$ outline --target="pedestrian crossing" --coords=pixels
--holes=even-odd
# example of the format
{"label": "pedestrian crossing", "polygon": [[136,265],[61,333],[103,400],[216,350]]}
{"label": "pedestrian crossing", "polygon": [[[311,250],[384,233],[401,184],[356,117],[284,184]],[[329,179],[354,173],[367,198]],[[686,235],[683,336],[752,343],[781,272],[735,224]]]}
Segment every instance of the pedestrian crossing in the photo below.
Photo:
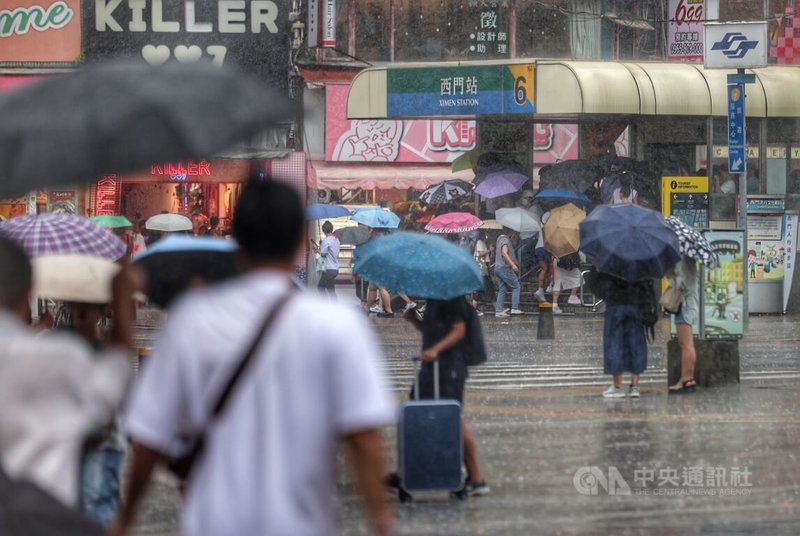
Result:
{"label": "pedestrian crossing", "polygon": [[[521,390],[547,388],[582,387],[597,387],[609,385],[609,376],[603,372],[602,366],[579,364],[532,364],[494,361],[471,369],[467,385],[468,390]],[[408,358],[389,358],[384,368],[392,388],[395,392],[407,392],[413,382],[414,364]],[[796,379],[800,379],[800,370],[796,369],[744,371],[740,374],[741,383]],[[640,378],[640,385],[667,386],[667,372],[666,368],[650,367]]]}

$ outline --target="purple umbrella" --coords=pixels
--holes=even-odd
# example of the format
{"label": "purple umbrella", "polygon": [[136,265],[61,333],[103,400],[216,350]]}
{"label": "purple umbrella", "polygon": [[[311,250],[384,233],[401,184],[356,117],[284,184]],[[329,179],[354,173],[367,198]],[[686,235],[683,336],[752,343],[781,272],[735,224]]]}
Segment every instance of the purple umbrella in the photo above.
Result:
{"label": "purple umbrella", "polygon": [[79,254],[102,257],[114,261],[123,256],[127,250],[126,243],[110,232],[83,217],[67,214],[44,213],[44,214],[21,216],[0,223],[0,234],[20,245],[30,257],[64,254]]}
{"label": "purple umbrella", "polygon": [[486,198],[493,198],[519,191],[522,187],[529,179],[526,175],[520,173],[512,170],[502,170],[489,173],[476,188],[475,192]]}

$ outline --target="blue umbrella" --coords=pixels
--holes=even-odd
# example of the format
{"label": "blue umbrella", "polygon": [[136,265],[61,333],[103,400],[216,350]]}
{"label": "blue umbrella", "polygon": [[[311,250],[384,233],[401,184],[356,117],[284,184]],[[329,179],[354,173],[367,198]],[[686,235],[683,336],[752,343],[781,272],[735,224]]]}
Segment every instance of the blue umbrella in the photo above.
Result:
{"label": "blue umbrella", "polygon": [[308,205],[305,210],[305,215],[307,220],[316,220],[333,218],[352,215],[346,207],[339,205],[315,203],[314,204]]}
{"label": "blue umbrella", "polygon": [[581,249],[595,266],[597,270],[632,282],[646,279],[663,277],[681,258],[679,241],[675,233],[658,212],[631,204],[621,205],[600,205],[579,225]]}
{"label": "blue umbrella", "polygon": [[483,280],[478,265],[467,251],[439,236],[400,231],[386,236],[373,239],[357,248],[354,257],[354,272],[363,278],[390,290],[416,296],[437,299],[451,299],[482,288]]}
{"label": "blue umbrella", "polygon": [[565,189],[545,189],[538,192],[534,198],[538,201],[553,204],[563,204],[572,203],[578,206],[584,206],[588,205],[590,201],[588,197],[582,193]]}
{"label": "blue umbrella", "polygon": [[147,274],[147,286],[146,293],[150,301],[162,307],[166,307],[192,284],[198,281],[209,284],[234,276],[238,273],[234,255],[238,245],[235,241],[216,237],[197,237],[182,235],[171,235],[151,245],[145,252],[134,257],[133,262],[143,268]]}
{"label": "blue umbrella", "polygon": [[400,223],[400,217],[390,211],[379,207],[371,207],[359,209],[353,214],[352,219],[357,222],[372,228],[398,228]]}

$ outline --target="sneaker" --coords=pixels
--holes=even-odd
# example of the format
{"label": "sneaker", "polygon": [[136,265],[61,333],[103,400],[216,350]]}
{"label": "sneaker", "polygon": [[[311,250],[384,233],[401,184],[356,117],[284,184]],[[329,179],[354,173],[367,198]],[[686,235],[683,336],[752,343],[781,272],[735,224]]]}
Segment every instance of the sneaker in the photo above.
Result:
{"label": "sneaker", "polygon": [[630,385],[628,393],[628,397],[631,398],[640,398],[640,391],[638,385]]}
{"label": "sneaker", "polygon": [[482,496],[487,494],[491,491],[489,487],[486,483],[485,480],[477,481],[467,480],[464,485],[464,491],[470,496]]}
{"label": "sneaker", "polygon": [[605,398],[625,398],[626,396],[625,390],[621,387],[613,385],[603,392],[602,395]]}
{"label": "sneaker", "polygon": [[376,304],[369,308],[370,312],[376,313],[380,313],[384,312],[384,310],[382,306],[378,304]]}
{"label": "sneaker", "polygon": [[522,310],[518,309],[511,309],[509,312],[510,315],[520,315],[524,314]]}
{"label": "sneaker", "polygon": [[554,315],[558,315],[562,314],[562,310],[559,306],[558,304],[553,304],[552,307],[552,312]]}
{"label": "sneaker", "polygon": [[539,302],[544,302],[546,301],[545,294],[543,289],[539,288],[534,294],[534,298]]}
{"label": "sneaker", "polygon": [[415,302],[409,302],[405,307],[403,312],[405,313],[406,312],[417,307],[417,303]]}
{"label": "sneaker", "polygon": [[395,316],[393,312],[390,312],[382,311],[376,314],[379,317],[393,317]]}
{"label": "sneaker", "polygon": [[547,293],[551,293],[553,289],[553,285],[551,282],[547,287],[546,291]]}
{"label": "sneaker", "polygon": [[476,314],[479,318],[480,317],[484,316],[484,312],[480,311],[479,309],[475,309]]}
{"label": "sneaker", "polygon": [[495,316],[498,317],[507,317],[509,316],[508,311],[509,310],[505,309],[501,311],[496,311]]}
{"label": "sneaker", "polygon": [[568,298],[568,303],[572,305],[582,305],[582,303],[580,299],[577,295],[570,295],[569,300]]}

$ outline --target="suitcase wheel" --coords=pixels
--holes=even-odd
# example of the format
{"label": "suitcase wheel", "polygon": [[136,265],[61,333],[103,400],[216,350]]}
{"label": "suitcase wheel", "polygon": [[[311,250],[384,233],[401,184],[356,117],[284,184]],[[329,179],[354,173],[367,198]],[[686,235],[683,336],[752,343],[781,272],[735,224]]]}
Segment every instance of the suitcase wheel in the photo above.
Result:
{"label": "suitcase wheel", "polygon": [[398,500],[402,503],[411,502],[413,501],[413,497],[411,495],[401,488],[398,488]]}

